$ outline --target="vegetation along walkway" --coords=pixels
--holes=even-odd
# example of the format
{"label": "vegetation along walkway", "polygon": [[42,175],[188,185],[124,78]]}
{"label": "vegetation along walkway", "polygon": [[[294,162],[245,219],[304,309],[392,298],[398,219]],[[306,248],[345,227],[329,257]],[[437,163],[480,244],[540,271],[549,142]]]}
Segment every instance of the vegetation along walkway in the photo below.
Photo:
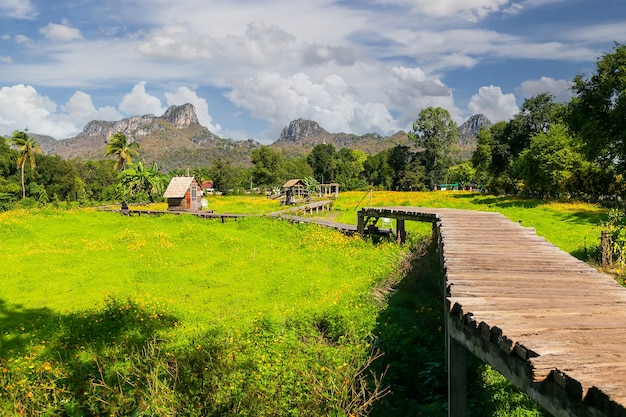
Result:
{"label": "vegetation along walkway", "polygon": [[369,218],[395,218],[401,233],[404,220],[433,221],[446,279],[445,292],[446,325],[449,378],[449,416],[465,416],[466,388],[465,354],[468,350],[497,370],[555,416],[626,416],[626,290],[608,276],[566,253],[536,235],[535,231],[508,220],[502,214],[460,210],[399,207],[362,209],[359,213],[359,231],[363,232]]}

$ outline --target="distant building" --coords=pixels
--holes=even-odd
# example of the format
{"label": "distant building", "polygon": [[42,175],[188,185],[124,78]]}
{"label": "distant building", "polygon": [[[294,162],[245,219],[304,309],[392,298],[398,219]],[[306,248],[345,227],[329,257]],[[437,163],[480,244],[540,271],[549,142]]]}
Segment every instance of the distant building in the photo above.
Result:
{"label": "distant building", "polygon": [[320,184],[319,187],[319,192],[320,196],[332,197],[333,196],[336,198],[339,194],[340,184],[338,183],[330,183],[328,184]]}
{"label": "distant building", "polygon": [[204,180],[201,186],[201,187],[204,194],[213,194],[214,190],[214,182],[210,180],[206,180],[205,182]]}
{"label": "distant building", "polygon": [[168,203],[168,211],[197,211],[201,210],[201,186],[195,178],[190,176],[184,176],[182,177],[174,177],[170,182],[164,194],[164,198],[166,198]]}
{"label": "distant building", "polygon": [[284,184],[281,188],[285,194],[285,204],[292,205],[296,203],[297,196],[303,196],[305,193],[306,187],[304,183],[301,179],[291,179]]}

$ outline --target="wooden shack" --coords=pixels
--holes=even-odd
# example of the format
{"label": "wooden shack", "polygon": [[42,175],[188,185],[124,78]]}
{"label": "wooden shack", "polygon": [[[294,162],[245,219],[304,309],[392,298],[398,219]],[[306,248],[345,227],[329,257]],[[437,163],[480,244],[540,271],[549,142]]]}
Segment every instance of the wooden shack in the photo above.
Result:
{"label": "wooden shack", "polygon": [[197,211],[201,210],[201,187],[197,180],[191,176],[182,176],[180,177],[173,177],[168,186],[164,194],[164,198],[166,198],[168,203],[168,211]]}
{"label": "wooden shack", "polygon": [[301,179],[292,179],[288,181],[281,187],[283,192],[285,195],[285,204],[290,205],[296,204],[297,198],[299,197],[308,196],[308,192],[306,190],[306,186]]}
{"label": "wooden shack", "polygon": [[319,196],[330,197],[328,196],[337,198],[339,194],[340,184],[338,183],[330,183],[328,184],[320,184],[319,187]]}

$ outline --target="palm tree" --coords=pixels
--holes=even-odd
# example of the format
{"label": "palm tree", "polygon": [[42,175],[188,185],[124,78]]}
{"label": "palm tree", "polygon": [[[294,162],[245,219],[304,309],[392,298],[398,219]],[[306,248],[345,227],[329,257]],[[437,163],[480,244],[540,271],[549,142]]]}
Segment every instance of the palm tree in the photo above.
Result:
{"label": "palm tree", "polygon": [[22,198],[25,199],[25,187],[24,172],[26,162],[28,159],[31,169],[34,169],[36,165],[35,160],[35,154],[41,154],[43,153],[36,141],[28,135],[28,128],[23,131],[14,131],[11,140],[12,144],[18,147],[19,155],[17,161],[17,167],[21,169]]}
{"label": "palm tree", "polygon": [[165,179],[155,161],[151,167],[147,167],[141,162],[134,164],[130,164],[129,168],[119,175],[118,180],[123,187],[125,196],[130,196],[132,200],[140,199],[144,197],[148,198],[149,202],[154,202],[155,196],[161,196],[165,189]]}
{"label": "palm tree", "polygon": [[118,132],[111,137],[108,142],[105,149],[105,155],[108,156],[115,155],[117,159],[114,166],[116,170],[119,166],[123,172],[126,168],[126,164],[132,162],[132,158],[138,154],[139,143],[133,141],[129,143],[126,137],[122,132]]}

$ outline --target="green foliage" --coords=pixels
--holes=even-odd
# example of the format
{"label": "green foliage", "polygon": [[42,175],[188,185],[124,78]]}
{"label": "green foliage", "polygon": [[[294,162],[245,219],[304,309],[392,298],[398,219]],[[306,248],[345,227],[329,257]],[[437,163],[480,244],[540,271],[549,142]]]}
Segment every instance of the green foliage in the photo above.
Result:
{"label": "green foliage", "polygon": [[223,159],[215,159],[209,171],[214,182],[214,189],[224,194],[238,194],[239,191],[249,187],[250,183],[251,173],[247,170],[241,167],[234,166],[231,161]]}
{"label": "green foliage", "polygon": [[[0,263],[12,266],[2,270],[3,288],[0,304],[0,415],[20,411],[30,415],[185,415],[196,416],[249,415],[365,415],[374,396],[383,394],[369,382],[366,367],[373,355],[368,336],[379,310],[371,295],[371,288],[393,270],[404,250],[393,245],[374,246],[358,238],[348,238],[334,231],[259,218],[249,218],[223,223],[186,216],[132,217],[82,210],[59,211],[46,209],[0,214]],[[18,255],[29,262],[7,262]]]}
{"label": "green foliage", "polygon": [[361,151],[353,150],[347,148],[343,148],[335,154],[335,163],[336,174],[334,181],[341,184],[342,189],[347,190],[364,189],[367,185],[361,175],[364,169],[364,164],[368,155]]}
{"label": "green foliage", "polygon": [[105,156],[113,156],[116,158],[114,166],[115,169],[119,168],[123,171],[126,167],[126,164],[132,162],[132,158],[138,154],[139,144],[135,141],[129,142],[126,136],[121,132],[119,132],[110,137],[105,148]]}
{"label": "green foliage", "polygon": [[421,111],[418,118],[413,124],[413,131],[409,133],[409,138],[415,141],[419,147],[423,149],[420,153],[420,159],[430,176],[427,180],[427,185],[432,189],[436,189],[441,178],[443,178],[446,171],[451,162],[450,153],[452,145],[458,138],[458,129],[456,124],[452,119],[448,111],[440,107],[429,107]]}
{"label": "green foliage", "polygon": [[251,161],[254,166],[252,170],[252,180],[255,185],[262,187],[273,187],[283,185],[285,178],[285,163],[284,158],[281,152],[267,146],[262,146],[261,148],[252,150]]}
{"label": "green foliage", "polygon": [[119,183],[123,189],[124,200],[130,202],[153,202],[161,200],[166,187],[165,178],[160,172],[159,166],[155,163],[150,167],[146,167],[142,161],[136,164],[130,163],[127,168],[119,174],[118,179]]}
{"label": "green foliage", "polygon": [[626,265],[626,231],[625,216],[621,209],[611,209],[608,214],[608,219],[604,222],[602,222],[602,229],[606,232],[608,240],[607,242],[608,246],[601,249],[607,251],[606,255],[609,267],[617,266],[618,268],[623,269]]}
{"label": "green foliage", "polygon": [[573,89],[575,96],[570,104],[568,122],[571,129],[579,135],[582,140],[583,150],[590,161],[597,162],[601,168],[606,169],[616,165],[620,173],[624,173],[626,157],[624,138],[624,132],[626,128],[626,45],[621,45],[616,43],[612,51],[604,55],[596,62],[596,72],[586,79],[582,74],[575,77],[573,81]]}
{"label": "green foliage", "polygon": [[448,183],[458,183],[462,187],[466,187],[470,185],[474,180],[476,175],[476,171],[468,160],[464,162],[456,165],[451,166],[448,171],[447,178]]}
{"label": "green foliage", "polygon": [[22,198],[26,198],[25,178],[24,180],[25,173],[24,168],[28,160],[31,170],[35,168],[36,164],[35,157],[36,154],[43,154],[37,143],[33,138],[29,136],[26,129],[25,131],[14,131],[11,140],[12,144],[17,147],[18,151],[17,165],[20,169],[21,174]]}
{"label": "green foliage", "polygon": [[314,177],[321,183],[327,183],[331,182],[335,179],[336,169],[335,160],[336,148],[331,144],[319,144],[314,146],[314,147],[307,157],[307,161],[313,170]]}
{"label": "green foliage", "polygon": [[539,193],[543,196],[550,195],[556,197],[568,188],[567,184],[573,176],[576,168],[582,165],[582,158],[574,148],[573,140],[568,134],[566,127],[560,124],[554,124],[544,133],[539,133],[532,137],[528,148],[523,150],[514,164],[513,169],[524,182],[525,188],[530,191]]}

